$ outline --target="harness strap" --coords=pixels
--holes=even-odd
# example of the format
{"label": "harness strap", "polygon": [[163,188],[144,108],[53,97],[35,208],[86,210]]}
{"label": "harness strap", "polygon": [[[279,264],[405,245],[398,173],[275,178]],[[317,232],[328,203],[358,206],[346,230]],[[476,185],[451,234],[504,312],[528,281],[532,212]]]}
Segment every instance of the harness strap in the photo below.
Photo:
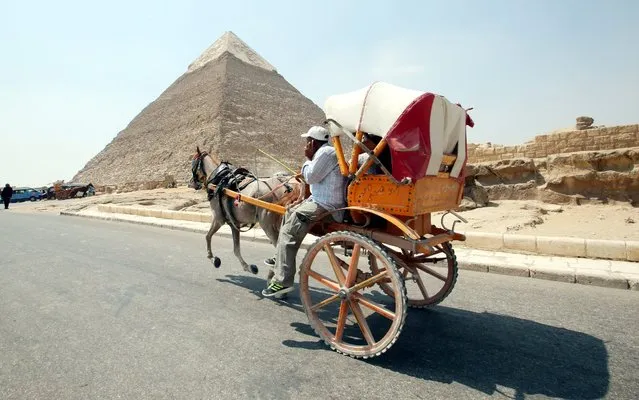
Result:
{"label": "harness strap", "polygon": [[[227,223],[240,232],[246,232],[254,227],[257,224],[254,222],[249,226],[247,230],[242,230],[233,214],[233,204],[235,200],[229,197],[226,203],[228,206],[228,213],[225,207],[224,196],[223,191],[227,188],[231,190],[239,192],[244,189],[250,184],[258,180],[251,172],[244,168],[239,168],[232,170],[227,162],[222,162],[207,181],[207,192],[209,201],[218,196],[218,198],[223,218]],[[215,191],[209,187],[210,184],[215,185]]]}

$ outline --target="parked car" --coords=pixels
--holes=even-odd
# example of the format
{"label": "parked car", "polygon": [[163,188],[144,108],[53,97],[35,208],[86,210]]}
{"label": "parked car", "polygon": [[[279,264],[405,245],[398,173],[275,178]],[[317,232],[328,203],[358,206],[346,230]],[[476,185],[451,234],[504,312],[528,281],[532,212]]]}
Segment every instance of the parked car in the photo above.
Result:
{"label": "parked car", "polygon": [[14,188],[13,197],[12,195],[11,202],[14,203],[26,201],[33,201],[40,200],[41,196],[40,192],[34,189],[30,188]]}

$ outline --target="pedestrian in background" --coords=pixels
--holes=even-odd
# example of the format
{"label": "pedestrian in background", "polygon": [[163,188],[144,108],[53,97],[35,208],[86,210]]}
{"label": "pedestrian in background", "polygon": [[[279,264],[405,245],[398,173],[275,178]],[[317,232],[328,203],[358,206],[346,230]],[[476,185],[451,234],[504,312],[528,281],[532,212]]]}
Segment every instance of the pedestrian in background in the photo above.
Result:
{"label": "pedestrian in background", "polygon": [[1,196],[4,204],[4,208],[7,209],[9,208],[10,201],[13,194],[13,190],[9,183],[7,183],[3,189],[1,193]]}

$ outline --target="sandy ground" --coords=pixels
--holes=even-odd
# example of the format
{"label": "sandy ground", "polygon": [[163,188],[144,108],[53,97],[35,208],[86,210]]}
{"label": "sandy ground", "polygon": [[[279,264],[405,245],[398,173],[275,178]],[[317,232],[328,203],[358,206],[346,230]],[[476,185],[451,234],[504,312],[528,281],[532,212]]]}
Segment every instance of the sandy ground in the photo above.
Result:
{"label": "sandy ground", "polygon": [[[458,225],[460,230],[531,235],[542,236],[559,236],[621,240],[634,240],[639,241],[639,208],[634,208],[629,205],[623,204],[589,205],[555,205],[534,201],[510,201],[495,201],[493,206],[486,207],[460,213],[464,218],[468,220],[468,224]],[[439,223],[440,218],[434,217],[432,222]],[[453,217],[448,216],[445,221],[452,221]]]}
{"label": "sandy ground", "polygon": [[[570,205],[554,205],[533,201],[496,201],[491,206],[460,213],[467,220],[469,224],[457,224],[457,230],[549,236],[561,236],[639,241],[639,209],[625,204],[587,205],[578,206]],[[87,198],[64,200],[50,200],[12,204],[10,212],[18,212],[35,213],[39,212],[58,213],[63,210],[77,211],[100,204],[110,204],[144,206],[150,208],[188,211],[209,212],[209,205],[205,193],[184,187],[173,189],[161,189],[114,194],[101,194]],[[435,213],[432,221],[439,226],[441,213]],[[449,226],[454,217],[449,216],[445,218]]]}

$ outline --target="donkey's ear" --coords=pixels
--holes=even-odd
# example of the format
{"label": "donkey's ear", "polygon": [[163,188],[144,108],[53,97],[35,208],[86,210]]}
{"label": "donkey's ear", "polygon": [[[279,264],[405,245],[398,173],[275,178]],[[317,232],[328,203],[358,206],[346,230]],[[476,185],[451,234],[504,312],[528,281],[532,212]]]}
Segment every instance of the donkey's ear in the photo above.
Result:
{"label": "donkey's ear", "polygon": [[198,157],[201,153],[201,152],[199,148],[199,146],[196,146]]}

